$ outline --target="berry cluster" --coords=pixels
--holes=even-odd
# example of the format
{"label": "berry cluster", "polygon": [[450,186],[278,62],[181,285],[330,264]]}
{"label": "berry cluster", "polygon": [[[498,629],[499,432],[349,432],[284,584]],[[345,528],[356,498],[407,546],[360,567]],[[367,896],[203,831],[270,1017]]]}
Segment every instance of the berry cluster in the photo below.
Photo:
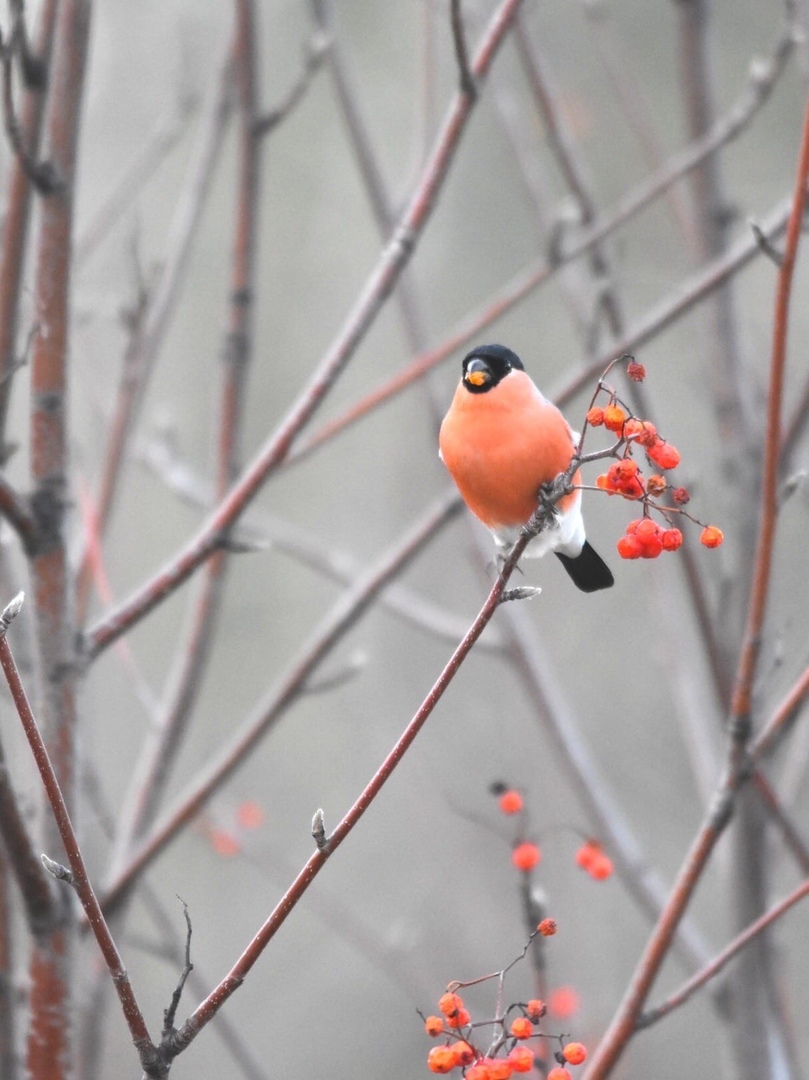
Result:
{"label": "berry cluster", "polygon": [[613,865],[611,859],[607,856],[599,842],[594,839],[588,839],[579,849],[576,855],[576,862],[579,867],[584,870],[595,880],[605,880],[611,876],[613,871]]}
{"label": "berry cluster", "polygon": [[[558,1040],[560,1048],[555,1054],[557,1065],[548,1072],[548,1080],[572,1080],[572,1075],[565,1066],[582,1064],[587,1058],[587,1048],[580,1042],[565,1042],[563,1038],[545,1035],[536,1026],[547,1013],[544,1001],[534,999],[511,1006],[504,1018],[474,1024],[461,996],[456,992],[461,984],[455,983],[438,1000],[438,1013],[424,1018],[425,1032],[432,1038],[444,1036],[447,1041],[430,1049],[427,1060],[428,1068],[432,1073],[445,1074],[459,1067],[467,1080],[507,1080],[514,1074],[531,1072],[536,1062],[535,1053],[525,1042],[535,1038]],[[491,1046],[482,1052],[472,1041],[475,1029],[485,1026],[494,1027],[496,1034]],[[507,1015],[516,1009],[519,1013],[508,1024]]]}
{"label": "berry cluster", "polygon": [[[677,449],[660,436],[654,424],[630,414],[619,401],[616,392],[605,385],[602,379],[586,417],[586,425],[592,427],[603,426],[618,437],[618,442],[608,453],[618,458],[596,481],[597,487],[611,495],[620,495],[627,499],[643,502],[644,517],[631,522],[617,544],[618,555],[626,559],[655,559],[663,552],[678,550],[683,542],[682,532],[672,524],[672,515],[681,515],[697,524],[702,524],[681,508],[691,499],[686,487],[673,487],[661,473],[670,471],[679,465],[681,458]],[[702,526],[700,541],[706,548],[717,548],[723,541],[722,531],[714,525]],[[637,448],[642,448],[648,461],[661,471],[644,477],[640,466],[633,456]],[[645,368],[630,358],[626,370],[629,379],[640,382],[645,376]],[[609,394],[609,403],[603,407],[594,403],[600,393]],[[669,492],[671,502],[665,507],[654,501]],[[663,518],[667,525],[658,524],[651,516],[653,510]]]}
{"label": "berry cluster", "polygon": [[[575,855],[577,865],[586,871],[594,880],[603,881],[612,875],[614,865],[597,840],[588,838]],[[537,842],[524,838],[523,819],[518,824],[517,840],[512,849],[511,856],[512,865],[520,872],[528,874],[541,864],[542,852]],[[506,816],[523,815],[525,804],[523,795],[517,790],[499,782],[492,785],[491,792],[498,797],[499,810]],[[537,928],[543,936],[550,936],[557,930],[553,919],[544,919]],[[642,537],[648,530],[648,526],[659,529],[650,519],[645,519],[642,527],[638,530]],[[670,538],[664,542],[671,544],[673,540],[669,533],[681,535],[676,528],[660,531]]]}

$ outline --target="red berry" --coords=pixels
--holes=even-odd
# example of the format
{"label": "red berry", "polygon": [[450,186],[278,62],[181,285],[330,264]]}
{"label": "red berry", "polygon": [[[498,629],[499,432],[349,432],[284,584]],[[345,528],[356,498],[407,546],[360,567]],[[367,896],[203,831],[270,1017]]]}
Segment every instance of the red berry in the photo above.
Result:
{"label": "red berry", "polygon": [[658,536],[644,545],[644,549],[641,554],[641,557],[645,559],[655,559],[662,553],[663,549],[662,539]]}
{"label": "red berry", "polygon": [[428,1035],[435,1037],[441,1034],[444,1030],[444,1022],[440,1016],[431,1015],[426,1018],[425,1023],[425,1029]]}
{"label": "red berry", "polygon": [[613,865],[611,859],[602,852],[593,858],[587,868],[587,872],[593,879],[598,881],[605,880],[611,876],[613,872]]}
{"label": "red berry", "polygon": [[547,1011],[545,1003],[540,999],[530,999],[525,1006],[525,1010],[529,1018],[535,1022],[541,1019]]}
{"label": "red berry", "polygon": [[658,524],[650,518],[644,518],[639,521],[634,530],[634,535],[636,535],[641,542],[645,544],[656,538],[660,530]]}
{"label": "red berry", "polygon": [[584,1062],[587,1056],[586,1046],[579,1042],[570,1042],[564,1046],[562,1053],[567,1062],[574,1065],[578,1065]]}
{"label": "red berry", "polygon": [[647,447],[646,452],[648,457],[663,470],[669,470],[675,468],[680,462],[680,455],[674,446],[662,440],[658,440],[654,445]]}
{"label": "red berry", "polygon": [[639,382],[643,381],[646,375],[646,370],[643,365],[632,360],[628,363],[626,371],[627,375],[631,380]]}
{"label": "red berry", "polygon": [[447,1026],[456,1029],[470,1024],[471,1018],[469,1011],[465,1008],[461,1007],[452,1015],[447,1017]]}
{"label": "red berry", "polygon": [[632,534],[620,537],[616,544],[617,550],[621,558],[626,559],[636,559],[640,557],[643,551],[643,544]]}
{"label": "red berry", "polygon": [[470,1068],[466,1069],[465,1080],[489,1080],[489,1066],[488,1059],[481,1059]]}
{"label": "red berry", "polygon": [[488,1066],[488,1076],[489,1080],[509,1080],[513,1070],[513,1066],[507,1058],[492,1059]]}
{"label": "red berry", "polygon": [[607,429],[616,433],[620,433],[623,429],[624,424],[627,418],[625,411],[619,405],[613,404],[607,406],[603,411],[603,419],[604,425]]}
{"label": "red berry", "polygon": [[515,1046],[508,1055],[508,1059],[512,1067],[515,1072],[530,1072],[534,1065],[534,1054],[527,1046]]}
{"label": "red berry", "polygon": [[681,486],[676,488],[672,492],[672,498],[675,503],[679,505],[686,505],[690,500],[690,494],[687,488]]}
{"label": "red berry", "polygon": [[521,811],[523,807],[523,799],[521,794],[517,790],[511,789],[504,792],[500,797],[499,802],[499,806],[502,813],[509,815],[517,813]]}
{"label": "red berry", "polygon": [[594,406],[586,413],[586,421],[589,425],[594,427],[604,425],[604,411],[602,407]]}
{"label": "red berry", "polygon": [[459,1010],[463,1008],[463,1000],[460,995],[452,992],[447,992],[441,996],[438,1002],[438,1007],[441,1013],[448,1017],[456,1015]]}
{"label": "red berry", "polygon": [[544,918],[538,925],[538,930],[541,935],[546,937],[555,935],[558,929],[556,921],[552,918]]}
{"label": "red berry", "polygon": [[547,1080],[572,1080],[572,1075],[567,1068],[556,1066],[548,1073]]}
{"label": "red berry", "polygon": [[708,525],[703,529],[700,538],[700,543],[709,548],[715,548],[721,545],[724,538],[722,530],[715,526]]}
{"label": "red berry", "polygon": [[449,1046],[436,1046],[429,1051],[428,1058],[428,1067],[432,1072],[443,1074],[449,1072],[456,1067],[456,1062],[454,1048]]}
{"label": "red berry", "polygon": [[573,988],[568,986],[562,986],[553,991],[549,996],[548,1003],[549,1012],[558,1019],[567,1019],[579,1009],[579,996]]}
{"label": "red berry", "polygon": [[664,531],[662,537],[663,549],[667,551],[676,551],[681,547],[683,540],[682,532],[676,528],[671,528]]}
{"label": "red berry", "polygon": [[541,853],[539,848],[536,844],[526,841],[516,846],[512,852],[512,863],[519,870],[527,872],[535,868],[539,863],[541,859]]}
{"label": "red berry", "polygon": [[530,1020],[521,1016],[514,1019],[510,1026],[510,1034],[518,1039],[525,1039],[533,1035],[534,1030],[533,1025]]}
{"label": "red berry", "polygon": [[476,1051],[469,1043],[464,1040],[458,1040],[451,1048],[454,1052],[456,1065],[463,1066],[471,1065],[477,1055]]}
{"label": "red berry", "polygon": [[634,438],[641,446],[651,446],[657,441],[657,432],[655,426],[650,422],[634,418],[627,421],[624,430],[624,434],[626,438]]}

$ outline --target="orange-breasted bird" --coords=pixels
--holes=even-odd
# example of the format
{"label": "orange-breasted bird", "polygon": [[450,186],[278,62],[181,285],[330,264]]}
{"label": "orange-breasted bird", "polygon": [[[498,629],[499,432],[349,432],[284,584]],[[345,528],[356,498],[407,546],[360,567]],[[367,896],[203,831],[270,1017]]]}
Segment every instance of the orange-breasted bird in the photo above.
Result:
{"label": "orange-breasted bird", "polygon": [[[535,386],[516,353],[501,345],[476,346],[463,360],[461,380],[439,431],[440,455],[471,512],[491,531],[499,547],[512,546],[520,530],[539,506],[540,489],[569,467],[578,439],[561,413]],[[524,555],[537,558],[553,550],[578,588],[589,593],[614,585],[610,569],[586,540],[581,508],[581,490],[564,496],[556,505],[554,521],[529,543]],[[572,481],[578,485],[581,479],[578,471]]]}

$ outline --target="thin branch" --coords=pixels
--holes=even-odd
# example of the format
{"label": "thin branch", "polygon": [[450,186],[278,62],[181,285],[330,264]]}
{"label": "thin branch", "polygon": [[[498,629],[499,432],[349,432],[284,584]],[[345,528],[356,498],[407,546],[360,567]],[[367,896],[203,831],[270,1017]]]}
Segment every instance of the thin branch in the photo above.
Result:
{"label": "thin branch", "polygon": [[37,192],[42,195],[51,195],[64,186],[65,181],[51,162],[38,160],[26,144],[23,128],[16,115],[13,97],[13,63],[15,55],[21,51],[23,30],[22,13],[18,10],[8,41],[4,43],[0,38],[0,62],[2,66],[2,91],[4,124],[7,136],[21,169]]}
{"label": "thin branch", "polygon": [[11,874],[4,850],[0,846],[0,1074],[7,1080],[20,1080],[20,1064],[16,1048],[16,1008],[14,978],[15,962],[14,947],[12,894]]}
{"label": "thin branch", "polygon": [[771,754],[797,717],[809,694],[809,666],[801,674],[783,700],[775,709],[754,740],[750,749],[751,757],[756,761]]}
{"label": "thin branch", "polygon": [[182,905],[184,918],[186,923],[186,936],[183,969],[178,984],[173,992],[169,1006],[165,1011],[162,1035],[163,1042],[175,1033],[175,1023],[176,1015],[186,983],[194,967],[191,958],[192,924],[187,904],[180,897]]}
{"label": "thin branch", "polygon": [[195,97],[185,94],[177,105],[173,105],[166,114],[159,118],[138,149],[133,159],[125,168],[98,206],[94,207],[90,219],[77,230],[74,259],[77,267],[81,267],[92,255],[122,216],[127,208],[143,189],[149,179],[183,138],[192,119],[199,109],[199,100]]}
{"label": "thin branch", "polygon": [[0,830],[4,851],[4,861],[16,880],[21,894],[30,931],[36,938],[53,930],[62,915],[61,907],[57,902],[51,881],[44,869],[36,851],[13,788],[2,745],[0,742]]}
{"label": "thin branch", "polygon": [[[32,187],[19,160],[15,156],[7,183],[6,202],[0,247],[0,462],[6,462],[11,450],[6,444],[6,425],[13,383],[13,374],[18,368],[16,349],[20,295],[31,213]],[[45,94],[41,88],[27,90],[23,101],[21,125],[24,142],[34,153],[38,153],[44,112]],[[44,69],[50,66],[58,0],[46,0],[42,7],[36,43],[37,55]]]}
{"label": "thin branch", "polygon": [[303,99],[315,76],[320,71],[332,42],[326,34],[316,34],[306,48],[303,69],[283,99],[271,110],[255,118],[253,125],[253,133],[256,138],[264,138],[289,116]]}
{"label": "thin branch", "polygon": [[[79,898],[108,969],[134,1043],[142,1062],[148,1059],[149,1052],[154,1049],[142,1014],[124,966],[89,879],[80,847],[54,768],[30,706],[8,643],[6,633],[0,635],[0,662],[47,796],[56,826],[70,865],[71,883]],[[3,618],[13,617],[13,604],[18,612],[23,600],[21,595],[3,611]]]}
{"label": "thin branch", "polygon": [[451,27],[456,59],[459,72],[459,83],[461,92],[472,98],[476,97],[477,91],[475,79],[470,67],[461,7],[461,0],[451,0],[450,12],[451,16]]}
{"label": "thin branch", "polygon": [[726,773],[718,789],[715,803],[698,833],[684,862],[665,909],[645,949],[621,1003],[585,1074],[586,1080],[603,1080],[609,1076],[636,1030],[639,1016],[669,949],[674,932],[703,873],[708,860],[730,817],[736,792],[748,777],[747,745],[749,740],[751,687],[757,666],[759,637],[766,608],[777,497],[777,470],[782,381],[786,346],[786,322],[795,256],[800,235],[809,166],[809,99],[804,119],[796,183],[789,218],[784,266],[780,274],[777,292],[762,500],[762,518],[748,620],[731,711],[731,726]]}
{"label": "thin branch", "polygon": [[[432,156],[410,202],[341,332],[317,367],[307,386],[239,481],[193,539],[172,559],[168,566],[143,585],[134,596],[88,631],[85,643],[87,659],[91,661],[171,594],[218,548],[223,534],[229,530],[259,491],[269,475],[287,455],[293,439],[313,415],[367,333],[410,258],[428,220],[447,175],[458,144],[474,108],[474,101],[461,93],[454,100]],[[520,0],[503,0],[492,17],[472,66],[477,79],[484,78],[516,14]]]}
{"label": "thin branch", "polygon": [[784,844],[799,866],[804,874],[809,874],[809,849],[789,816],[777,794],[762,771],[758,769],[754,774],[751,781],[769,814],[771,820],[780,832]]}
{"label": "thin branch", "polygon": [[731,712],[734,739],[739,753],[744,752],[750,734],[751,722],[751,697],[758,664],[764,619],[767,607],[778,506],[778,470],[780,454],[781,421],[784,373],[787,355],[788,318],[797,250],[802,232],[809,168],[809,102],[806,113],[791,212],[787,228],[783,264],[779,272],[776,294],[763,470],[759,529],[745,631],[733,693]]}
{"label": "thin branch", "polygon": [[565,473],[556,478],[549,500],[537,510],[508,554],[498,576],[476,618],[459,644],[430,691],[394,746],[353,805],[335,829],[316,849],[276,907],[228,974],[200,1005],[177,1034],[177,1044],[182,1050],[192,1041],[240,986],[269,943],[294,909],[328,859],[349,835],[387,782],[448,688],[464,661],[502,601],[510,577],[531,538],[548,525],[554,514],[553,505],[569,490],[575,464]]}
{"label": "thin branch", "polygon": [[14,489],[4,476],[0,476],[0,515],[5,518],[17,533],[26,551],[32,554],[35,550],[39,539],[38,524],[28,504]]}
{"label": "thin branch", "polygon": [[722,971],[727,964],[753,940],[779,919],[792,907],[809,894],[809,880],[805,880],[800,886],[759,918],[730,942],[713,960],[662,1003],[639,1016],[637,1027],[638,1031],[651,1026],[682,1005],[696,992]]}

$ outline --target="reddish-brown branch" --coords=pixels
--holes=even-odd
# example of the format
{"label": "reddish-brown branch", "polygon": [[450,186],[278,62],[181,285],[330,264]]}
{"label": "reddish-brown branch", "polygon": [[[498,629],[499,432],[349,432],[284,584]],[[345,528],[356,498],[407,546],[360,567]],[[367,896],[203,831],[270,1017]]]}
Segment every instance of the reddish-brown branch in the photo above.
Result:
{"label": "reddish-brown branch", "polygon": [[4,851],[0,846],[0,1075],[9,1080],[19,1080],[19,1063],[16,1047],[15,999],[14,978],[15,963],[12,926],[14,916],[11,893],[11,874]]}
{"label": "reddish-brown branch", "polygon": [[771,820],[780,832],[785,845],[804,873],[809,875],[809,850],[786,811],[778,795],[763,772],[759,769],[754,772],[751,782],[768,813]]}
{"label": "reddish-brown branch", "polygon": [[[177,1034],[178,1043],[185,1047],[192,1041],[242,983],[269,943],[294,909],[328,859],[349,835],[387,782],[433,711],[502,601],[506,586],[530,537],[526,531],[520,538],[509,553],[498,577],[477,616],[416,713],[369,783],[332,833],[321,842],[263,925],[228,974],[195,1011]],[[534,518],[539,523],[543,516],[541,512]]]}
{"label": "reddish-brown branch", "polygon": [[16,531],[26,551],[33,552],[36,548],[38,541],[38,534],[37,523],[27,502],[16,492],[5,478],[0,475],[0,513]]}
{"label": "reddish-brown branch", "polygon": [[766,606],[776,506],[776,486],[780,425],[781,390],[786,352],[786,322],[795,256],[800,233],[809,167],[809,104],[807,100],[795,190],[789,217],[787,250],[777,289],[762,503],[762,519],[748,622],[731,713],[733,724],[728,755],[727,772],[718,792],[716,805],[700,830],[686,858],[665,910],[638,964],[627,992],[585,1075],[587,1080],[601,1080],[610,1075],[636,1030],[641,1011],[670,947],[673,933],[687,906],[712,852],[729,819],[736,791],[746,778],[751,686],[756,669],[759,638]]}
{"label": "reddish-brown branch", "polygon": [[754,939],[779,919],[792,907],[809,894],[809,880],[806,880],[784,899],[761,916],[731,942],[704,968],[690,979],[664,1002],[645,1013],[638,1019],[637,1030],[649,1027],[683,1004],[696,992],[722,971],[725,966]]}
{"label": "reddish-brown branch", "polygon": [[759,529],[750,598],[742,648],[733,692],[731,714],[740,751],[744,749],[749,736],[752,686],[755,678],[768,599],[777,513],[783,386],[787,352],[788,318],[796,256],[801,235],[809,169],[809,103],[805,119],[792,207],[788,223],[782,264],[778,275],[769,384]]}
{"label": "reddish-brown branch", "polygon": [[809,666],[801,674],[782,702],[774,711],[754,740],[750,750],[752,759],[758,760],[769,755],[791,725],[809,695]]}
{"label": "reddish-brown branch", "polygon": [[[31,183],[19,160],[15,159],[11,165],[8,183],[0,249],[0,461],[4,461],[8,454],[5,432],[14,372],[17,366],[16,344],[20,290],[27,243],[32,193]],[[40,87],[28,90],[23,101],[21,125],[23,141],[32,153],[38,153],[45,99],[44,89]],[[42,9],[36,45],[37,55],[45,71],[49,70],[58,0],[47,0]]]}
{"label": "reddish-brown branch", "polygon": [[[59,189],[42,199],[35,288],[37,330],[32,346],[31,373],[30,457],[33,488],[30,505],[37,522],[37,544],[30,566],[41,670],[40,711],[44,737],[66,804],[73,804],[75,777],[75,642],[64,529],[68,484],[68,411],[66,398],[70,312],[71,254],[75,168],[91,11],[90,0],[62,0],[58,7],[47,121],[48,157],[60,180]],[[30,995],[27,1067],[31,1076],[60,1079],[71,1075],[71,1003],[73,922],[69,919],[63,928],[32,945],[30,968]],[[42,842],[47,847],[58,842],[52,821],[46,817]]]}
{"label": "reddish-brown branch", "polygon": [[[41,779],[70,868],[70,883],[77,893],[110,974],[135,1046],[142,1061],[154,1049],[146,1025],[124,966],[89,879],[80,847],[55,770],[31,709],[7,640],[4,632],[0,637],[0,662]],[[17,607],[8,621],[18,612],[23,600],[21,595],[4,611],[4,619],[10,614],[13,604]],[[51,1075],[32,1071],[32,1076]],[[60,876],[64,876],[58,868],[58,864],[54,864]]]}
{"label": "reddish-brown branch", "polygon": [[[222,538],[260,490],[269,475],[286,456],[294,438],[313,415],[367,333],[408,262],[439,196],[458,145],[474,108],[474,99],[462,92],[456,95],[436,146],[410,202],[340,334],[315,371],[305,389],[234,488],[199,531],[167,567],[145,584],[132,598],[90,630],[86,640],[87,659],[93,659],[180,586],[221,544]],[[472,68],[477,81],[485,76],[518,9],[520,0],[503,0],[489,23]]]}
{"label": "reddish-brown branch", "polygon": [[[12,785],[2,745],[0,743],[0,834],[4,851],[4,863],[16,880],[22,897],[30,932],[37,936],[53,928],[60,914],[50,880],[36,852]],[[5,628],[0,628],[0,635],[5,634]]]}

